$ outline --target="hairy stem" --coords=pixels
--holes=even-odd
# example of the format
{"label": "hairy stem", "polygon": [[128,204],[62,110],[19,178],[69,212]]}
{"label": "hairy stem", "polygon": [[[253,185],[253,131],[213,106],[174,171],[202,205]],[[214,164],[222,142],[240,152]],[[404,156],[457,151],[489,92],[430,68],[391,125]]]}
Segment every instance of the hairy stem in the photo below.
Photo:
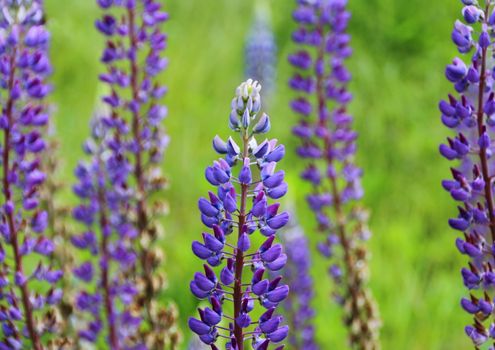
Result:
{"label": "hairy stem", "polygon": [[[238,350],[244,350],[244,336],[242,327],[239,326],[235,320],[238,318],[241,312],[242,302],[242,278],[244,262],[244,255],[241,249],[236,249],[235,270],[234,293],[233,301],[234,299],[234,335],[237,341]],[[239,216],[238,235],[238,240],[241,237],[243,228],[246,222],[246,205],[249,185],[241,184],[241,203]],[[248,136],[245,131],[243,134],[243,159],[248,157]]]}
{"label": "hairy stem", "polygon": [[[490,224],[489,224],[492,240],[495,243],[495,219],[493,195],[492,187],[493,185],[490,178],[487,153],[485,148],[481,148],[479,155],[481,166],[482,175],[485,182],[484,192],[485,192],[486,203],[488,207]],[[486,71],[487,49],[482,47],[481,58],[481,65],[479,86],[478,93],[477,119],[478,129],[478,138],[485,132],[484,115],[484,92],[486,84]],[[487,3],[484,13],[489,14],[490,3]],[[483,25],[486,25],[487,21],[485,17]]]}
{"label": "hairy stem", "polygon": [[[489,213],[490,228],[492,239],[495,243],[495,218],[492,185],[490,179],[487,154],[486,152],[486,148],[481,148],[479,155],[480,158],[482,175],[485,182],[485,186],[484,190]],[[483,121],[484,111],[484,91],[486,83],[486,69],[487,49],[483,47],[481,57],[481,66],[479,87],[478,94],[478,106],[477,113],[478,135],[480,138],[485,130],[484,119]],[[489,5],[487,5],[485,14],[489,12]]]}

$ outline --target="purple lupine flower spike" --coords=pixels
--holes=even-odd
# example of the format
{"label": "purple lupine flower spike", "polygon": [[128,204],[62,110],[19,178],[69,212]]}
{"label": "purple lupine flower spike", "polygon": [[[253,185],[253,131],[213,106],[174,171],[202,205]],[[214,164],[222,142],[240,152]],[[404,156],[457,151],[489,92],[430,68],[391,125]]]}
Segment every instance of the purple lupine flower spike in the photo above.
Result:
{"label": "purple lupine flower spike", "polygon": [[[0,337],[0,349],[17,349],[26,348],[41,350],[46,333],[54,332],[56,320],[49,306],[58,304],[61,298],[61,292],[56,286],[63,273],[49,265],[49,258],[54,249],[54,245],[45,233],[48,222],[48,214],[40,208],[40,189],[46,176],[42,171],[41,155],[45,148],[43,132],[49,118],[45,97],[51,90],[46,81],[51,72],[48,51],[50,35],[45,26],[43,5],[41,1],[29,1],[3,1],[0,7],[0,103],[2,110],[0,121],[3,139],[0,149],[2,154],[1,167],[3,201],[0,210],[1,219],[0,228],[0,319],[2,330]],[[44,284],[41,290],[40,283]]]}
{"label": "purple lupine flower spike", "polygon": [[[277,307],[287,296],[290,288],[282,282],[278,272],[284,267],[287,257],[282,251],[282,246],[274,241],[276,232],[287,224],[289,217],[286,212],[280,212],[279,203],[269,203],[285,195],[287,188],[282,171],[276,169],[277,164],[285,155],[285,148],[274,139],[258,142],[255,137],[269,131],[268,115],[260,114],[261,105],[260,86],[256,81],[248,80],[237,87],[229,120],[230,128],[240,134],[239,145],[232,137],[226,140],[216,137],[213,142],[213,149],[224,156],[205,169],[205,176],[209,183],[217,188],[216,192],[209,192],[208,197],[198,200],[202,221],[209,230],[202,234],[202,240],[193,242],[192,249],[195,255],[205,261],[202,272],[196,273],[190,285],[191,292],[200,299],[207,299],[212,306],[199,309],[199,318],[189,318],[189,325],[192,331],[197,334],[203,343],[210,345],[213,350],[218,349],[217,338],[228,338],[226,350],[243,350],[247,341],[251,342],[254,349],[264,350],[285,340],[289,327],[282,325],[282,317],[274,313]],[[250,313],[256,308],[255,302],[265,309],[258,320]],[[233,304],[233,314],[228,314],[224,307],[225,303]],[[261,237],[263,244],[255,244]]]}
{"label": "purple lupine flower spike", "polygon": [[245,50],[245,73],[247,77],[257,81],[263,86],[263,97],[266,106],[266,100],[270,97],[273,92],[275,85],[277,47],[273,31],[271,25],[271,15],[268,4],[264,1],[258,1],[256,4],[256,10],[254,19],[248,36],[246,41]]}
{"label": "purple lupine flower spike", "polygon": [[456,92],[440,102],[439,107],[443,124],[454,131],[453,135],[447,138],[447,142],[441,145],[439,151],[444,157],[457,163],[457,167],[451,167],[452,179],[444,180],[442,184],[458,204],[458,216],[449,220],[449,225],[455,230],[462,232],[462,237],[457,238],[456,243],[457,249],[469,259],[468,265],[461,270],[463,281],[470,294],[461,300],[461,307],[468,313],[473,315],[473,323],[465,328],[466,335],[471,338],[476,348],[481,348],[483,344],[488,343],[495,345],[495,321],[493,317],[493,287],[495,283],[494,261],[495,245],[495,209],[493,189],[493,178],[495,169],[490,162],[493,150],[491,143],[494,134],[495,96],[494,88],[493,39],[492,33],[495,25],[494,3],[490,1],[480,2],[464,0],[462,14],[464,19],[455,22],[451,37],[460,54],[471,54],[467,62],[457,57],[446,67],[445,74],[447,79],[453,83]]}
{"label": "purple lupine flower spike", "polygon": [[315,337],[315,331],[313,321],[315,312],[311,305],[314,295],[314,281],[310,274],[311,260],[311,254],[308,240],[302,228],[296,224],[292,224],[282,235],[284,247],[285,247],[288,261],[283,273],[290,288],[291,292],[284,304],[288,323],[292,331],[288,338],[292,349],[316,350],[320,347],[316,344]]}
{"label": "purple lupine flower spike", "polygon": [[289,85],[298,95],[291,103],[291,109],[301,117],[293,132],[302,142],[296,153],[308,163],[300,176],[314,186],[306,199],[315,216],[319,231],[325,235],[325,240],[319,246],[321,254],[333,260],[329,272],[337,287],[335,299],[344,306],[344,323],[348,329],[350,345],[356,349],[379,349],[378,332],[380,324],[373,299],[366,285],[367,275],[367,253],[364,243],[368,238],[367,216],[356,202],[364,195],[360,183],[361,171],[354,163],[357,133],[352,129],[352,118],[347,111],[347,106],[353,97],[347,88],[351,76],[345,65],[345,60],[351,55],[350,38],[346,31],[350,13],[346,10],[347,0],[298,0],[293,16],[298,25],[291,38],[301,47],[289,57],[289,62],[298,70],[290,80]]}
{"label": "purple lupine flower spike", "polygon": [[131,208],[129,224],[139,237],[137,249],[139,263],[133,272],[139,291],[135,301],[137,309],[141,309],[145,325],[141,329],[140,338],[150,348],[162,348],[166,346],[175,347],[180,339],[175,325],[177,317],[174,307],[157,306],[158,297],[165,287],[166,278],[162,274],[161,266],[163,253],[156,243],[164,231],[155,219],[166,212],[167,207],[159,195],[167,186],[167,182],[162,174],[161,165],[169,139],[162,125],[168,113],[167,107],[161,102],[168,89],[160,83],[162,74],[168,65],[168,61],[164,54],[168,40],[167,35],[162,31],[163,25],[168,19],[168,14],[163,9],[162,0],[96,0],[105,13],[96,22],[96,27],[106,39],[106,46],[100,59],[107,69],[100,77],[101,81],[108,86],[109,94],[103,98],[103,102],[110,108],[122,141],[125,145],[125,155],[131,167],[131,179],[128,190],[132,195],[129,202]]}
{"label": "purple lupine flower spike", "polygon": [[138,292],[137,286],[133,279],[128,277],[137,266],[138,254],[135,248],[137,235],[129,221],[129,210],[128,203],[132,196],[128,189],[128,182],[132,168],[125,154],[125,145],[122,141],[118,131],[112,126],[115,121],[114,117],[98,117],[92,121],[92,137],[86,142],[84,150],[92,159],[87,163],[80,163],[75,172],[79,182],[74,186],[74,191],[82,203],[73,210],[73,217],[84,225],[84,231],[71,237],[72,245],[87,252],[89,257],[76,266],[73,270],[74,277],[89,285],[79,292],[75,299],[75,306],[79,313],[87,315],[84,319],[88,320],[85,327],[79,330],[79,337],[81,344],[87,342],[96,343],[106,338],[112,350],[126,349],[131,346],[144,346],[136,340],[141,320],[130,307]]}

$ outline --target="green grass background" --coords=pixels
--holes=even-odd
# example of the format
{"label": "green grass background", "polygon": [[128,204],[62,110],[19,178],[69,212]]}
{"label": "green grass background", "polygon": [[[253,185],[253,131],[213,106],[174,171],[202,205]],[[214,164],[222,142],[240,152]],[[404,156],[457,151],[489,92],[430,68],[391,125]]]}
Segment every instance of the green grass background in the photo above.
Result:
{"label": "green grass background", "polygon": [[[448,163],[440,158],[436,147],[448,133],[440,124],[437,102],[452,90],[443,77],[444,66],[457,53],[449,38],[453,22],[460,15],[461,1],[401,0],[350,0],[350,8],[353,13],[350,29],[353,35],[354,55],[349,64],[354,76],[351,88],[356,97],[350,109],[356,117],[356,126],[360,133],[358,161],[365,170],[366,203],[372,211],[372,287],[380,306],[384,325],[382,332],[383,349],[459,349],[471,347],[463,333],[463,327],[470,319],[459,307],[459,298],[464,295],[459,270],[464,262],[454,247],[455,234],[447,226],[447,218],[455,212],[455,205],[440,187],[441,178],[448,176]],[[191,275],[202,265],[190,252],[191,241],[198,238],[202,230],[196,208],[197,198],[205,194],[209,186],[203,178],[203,170],[215,157],[209,142],[215,134],[228,135],[227,122],[230,102],[234,89],[243,78],[243,47],[254,9],[254,0],[163,0],[172,17],[165,29],[170,38],[167,54],[171,62],[164,79],[170,90],[166,102],[170,110],[166,124],[172,139],[164,167],[172,183],[167,195],[172,211],[166,220],[167,236],[162,244],[167,253],[166,271],[169,277],[169,288],[163,292],[163,300],[173,299],[179,304],[185,338],[190,337],[184,323],[198,304],[187,290]],[[95,32],[93,22],[100,12],[92,0],[46,0],[48,17],[53,36],[52,57],[55,70],[53,81],[56,89],[51,99],[57,107],[55,118],[61,143],[60,156],[63,166],[59,175],[69,186],[73,183],[72,169],[83,155],[80,146],[88,134],[88,123],[101,89],[96,76],[103,69],[98,61],[104,39]],[[291,69],[286,62],[286,56],[296,48],[289,38],[294,26],[290,16],[296,2],[292,0],[262,0],[270,3],[279,52],[277,90],[269,111],[273,126],[271,135],[294,149],[290,128],[296,119],[287,106],[292,94],[286,85]],[[340,325],[340,311],[329,300],[330,285],[325,278],[318,278],[316,305],[317,338],[323,349],[345,349],[345,334]],[[283,164],[290,180],[290,198],[298,203],[300,218],[312,240],[318,239],[312,232],[311,218],[302,200],[306,186],[297,176],[301,166],[290,151]],[[325,275],[326,263],[315,252],[313,273],[317,276]],[[66,201],[73,202],[75,197],[67,190]]]}

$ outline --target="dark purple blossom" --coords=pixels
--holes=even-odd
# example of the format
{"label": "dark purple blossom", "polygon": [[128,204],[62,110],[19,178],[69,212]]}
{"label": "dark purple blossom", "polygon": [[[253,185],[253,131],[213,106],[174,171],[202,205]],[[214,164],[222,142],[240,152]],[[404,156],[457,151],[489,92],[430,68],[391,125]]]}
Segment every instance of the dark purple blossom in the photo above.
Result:
{"label": "dark purple blossom", "polygon": [[462,13],[465,24],[459,20],[455,22],[452,39],[460,54],[469,54],[469,59],[454,58],[451,64],[447,65],[445,72],[446,78],[453,83],[456,92],[440,102],[439,107],[443,124],[454,132],[439,148],[441,155],[447,159],[458,163],[457,167],[451,167],[452,179],[443,181],[444,188],[458,204],[458,216],[449,220],[449,225],[455,230],[462,232],[462,237],[457,238],[456,247],[469,261],[468,266],[462,269],[461,273],[464,284],[470,292],[470,296],[461,300],[461,307],[468,313],[473,315],[473,324],[465,327],[465,332],[477,348],[486,343],[494,344],[495,340],[495,322],[493,318],[493,288],[495,281],[494,263],[495,219],[493,185],[494,168],[490,161],[493,151],[492,145],[495,108],[493,81],[493,39],[492,34],[495,23],[493,2],[478,2],[464,0]]}
{"label": "dark purple blossom", "polygon": [[[353,117],[347,112],[347,106],[353,97],[346,87],[352,77],[345,65],[345,60],[351,55],[350,36],[346,31],[350,16],[346,0],[298,0],[293,16],[298,25],[292,36],[299,48],[287,58],[297,71],[288,83],[297,94],[290,105],[293,111],[301,117],[293,132],[301,141],[296,153],[307,162],[300,176],[313,186],[306,198],[310,209],[314,212],[318,230],[326,237],[318,246],[322,255],[333,260],[329,272],[337,288],[334,299],[344,307],[344,322],[348,329],[350,343],[353,348],[366,349],[375,349],[379,347],[378,335],[379,321],[373,299],[366,285],[367,275],[367,252],[364,244],[370,235],[366,224],[367,216],[357,203],[363,195],[360,179],[362,171],[355,164],[356,141],[357,135],[352,126]],[[457,76],[462,67],[459,63],[451,76]]]}
{"label": "dark purple blossom", "polygon": [[48,53],[50,35],[44,24],[43,3],[38,0],[26,2],[5,0],[1,5],[0,20],[0,102],[1,108],[0,125],[3,135],[0,150],[2,157],[1,163],[3,200],[0,207],[0,322],[2,329],[0,337],[0,348],[17,349],[26,348],[41,350],[47,333],[53,333],[56,326],[56,320],[49,306],[58,304],[61,298],[61,291],[56,287],[63,274],[48,263],[55,246],[45,234],[48,223],[48,215],[40,206],[40,190],[47,176],[42,170],[42,154],[46,146],[43,133],[49,118],[48,106],[44,99],[51,89],[46,81],[51,72]]}
{"label": "dark purple blossom", "polygon": [[[192,246],[193,253],[205,262],[202,272],[196,273],[190,285],[191,292],[200,299],[207,299],[212,306],[199,309],[199,319],[189,318],[189,325],[192,331],[198,335],[203,343],[210,345],[212,349],[217,349],[217,338],[228,338],[226,349],[235,350],[245,350],[245,343],[249,341],[254,349],[268,349],[270,343],[280,343],[288,335],[288,327],[282,324],[282,317],[274,313],[277,306],[288,296],[289,287],[281,282],[281,275],[271,273],[282,270],[287,260],[280,244],[275,243],[275,233],[288,223],[289,217],[286,212],[280,212],[278,203],[270,203],[270,199],[277,199],[283,196],[287,190],[282,171],[276,171],[276,165],[285,155],[285,148],[274,140],[257,141],[255,136],[269,131],[269,126],[260,127],[267,124],[268,117],[264,114],[259,116],[261,108],[260,84],[249,80],[239,85],[231,105],[230,128],[240,134],[240,147],[232,137],[225,141],[216,136],[213,143],[214,150],[225,156],[206,169],[205,176],[209,183],[217,188],[216,192],[209,192],[208,197],[200,199],[199,206],[202,222],[210,229],[203,233],[201,241],[195,241]],[[256,307],[256,302],[265,310],[259,318],[251,313]],[[233,304],[233,312],[223,307],[225,303]],[[263,244],[255,244],[261,239]],[[283,345],[275,348],[283,349]]]}

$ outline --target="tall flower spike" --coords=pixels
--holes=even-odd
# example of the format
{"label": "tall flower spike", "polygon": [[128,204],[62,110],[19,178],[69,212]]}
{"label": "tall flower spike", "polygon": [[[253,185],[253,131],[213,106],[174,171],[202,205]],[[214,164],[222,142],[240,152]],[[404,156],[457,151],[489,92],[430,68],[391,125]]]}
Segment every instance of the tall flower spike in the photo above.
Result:
{"label": "tall flower spike", "polygon": [[289,57],[289,62],[298,70],[288,83],[298,96],[291,102],[291,109],[301,117],[293,132],[302,142],[296,153],[306,161],[307,166],[300,176],[313,185],[307,201],[316,218],[318,229],[326,237],[319,247],[323,255],[331,259],[332,263],[329,272],[337,287],[335,298],[344,308],[344,324],[348,329],[350,346],[354,349],[379,349],[378,334],[379,322],[375,305],[367,286],[367,252],[364,244],[370,235],[366,225],[367,215],[358,206],[357,201],[364,195],[360,183],[361,171],[354,163],[357,133],[352,129],[352,118],[347,112],[347,106],[353,97],[347,89],[351,76],[345,65],[345,60],[351,55],[350,38],[346,31],[350,13],[346,10],[347,0],[298,0],[293,17],[299,26],[292,35],[293,41],[301,47]]}
{"label": "tall flower spike", "polygon": [[444,144],[440,145],[440,152],[446,159],[457,162],[457,167],[451,168],[452,179],[443,181],[442,185],[458,203],[458,216],[449,220],[449,226],[463,234],[456,241],[457,249],[469,260],[468,265],[461,270],[464,283],[470,294],[461,300],[461,306],[465,311],[473,316],[473,323],[464,329],[477,349],[488,342],[495,346],[495,320],[493,316],[495,276],[494,265],[495,243],[495,209],[493,187],[494,168],[490,161],[493,150],[491,143],[494,133],[495,103],[494,76],[495,66],[492,60],[493,53],[493,33],[495,24],[494,5],[493,1],[464,1],[463,16],[464,23],[458,19],[453,26],[452,39],[460,54],[470,54],[468,63],[457,57],[446,68],[445,73],[448,80],[453,83],[456,93],[441,101],[439,107],[443,124],[453,130],[454,134]]}
{"label": "tall flower spike", "polygon": [[[248,80],[240,85],[232,102],[230,128],[240,134],[240,145],[231,137],[225,142],[217,136],[213,143],[214,150],[225,156],[206,168],[205,176],[209,183],[217,188],[216,193],[209,192],[208,197],[199,199],[199,208],[203,223],[209,230],[202,234],[202,240],[193,242],[192,249],[195,255],[205,261],[204,272],[196,273],[190,285],[191,292],[200,299],[207,299],[212,306],[199,309],[199,319],[189,318],[190,329],[199,336],[203,343],[210,345],[213,350],[218,349],[217,338],[229,339],[225,349],[234,350],[243,350],[247,341],[252,342],[252,348],[261,350],[268,349],[271,343],[278,344],[287,336],[288,327],[282,325],[282,317],[275,314],[276,307],[288,296],[289,288],[282,283],[280,274],[270,280],[271,272],[281,271],[287,259],[280,244],[274,242],[277,231],[287,224],[289,217],[286,212],[280,212],[278,203],[269,204],[269,199],[280,199],[287,191],[287,185],[284,181],[284,172],[276,169],[276,165],[285,155],[284,145],[277,145],[277,140],[265,140],[258,144],[255,137],[269,129],[257,127],[268,116],[258,116],[261,107],[260,86],[256,81]],[[256,308],[255,301],[265,310],[258,320],[250,313]],[[259,247],[255,244],[261,237],[264,241]],[[284,346],[274,345],[277,350]]]}
{"label": "tall flower spike", "polygon": [[246,41],[245,52],[246,77],[257,81],[263,85],[263,98],[266,105],[266,100],[273,92],[275,85],[277,47],[271,25],[271,14],[269,6],[266,1],[256,1],[255,16],[248,36]]}
{"label": "tall flower spike", "polygon": [[49,33],[45,27],[42,1],[4,1],[0,7],[0,103],[2,110],[0,121],[3,138],[0,150],[2,154],[1,169],[3,199],[0,210],[0,321],[2,328],[0,339],[0,349],[15,349],[28,348],[38,350],[44,349],[42,339],[46,339],[45,334],[54,332],[56,320],[50,307],[60,301],[61,291],[55,286],[63,274],[48,264],[54,245],[44,233],[48,222],[47,212],[40,208],[40,188],[43,184],[46,176],[41,169],[41,154],[45,147],[42,133],[49,117],[44,99],[51,89],[45,82],[51,71],[48,55]]}
{"label": "tall flower spike", "polygon": [[287,257],[287,264],[283,272],[291,291],[284,304],[286,317],[291,329],[289,336],[289,342],[293,350],[317,350],[319,348],[315,340],[315,331],[313,321],[315,312],[311,305],[314,295],[314,281],[310,274],[311,260],[311,254],[307,237],[301,227],[295,224],[282,233],[284,248],[285,246]]}
{"label": "tall flower spike", "polygon": [[92,136],[86,143],[84,149],[91,159],[88,163],[80,163],[75,172],[79,182],[74,186],[74,191],[82,203],[73,210],[73,217],[84,225],[84,231],[71,237],[73,246],[89,253],[85,259],[73,269],[74,276],[88,286],[78,293],[75,299],[75,305],[79,318],[87,321],[85,327],[79,330],[78,336],[82,345],[86,342],[95,343],[106,339],[111,350],[120,350],[144,345],[137,338],[141,321],[140,314],[131,308],[138,292],[137,286],[131,275],[138,265],[138,254],[136,250],[137,232],[129,221],[129,202],[132,198],[132,192],[127,188],[132,168],[126,155],[126,144],[122,142],[120,129],[112,126],[117,121],[111,117],[98,117],[92,121]]}
{"label": "tall flower spike", "polygon": [[167,36],[161,30],[169,15],[163,11],[162,1],[154,0],[96,0],[105,13],[96,23],[96,27],[107,40],[101,59],[107,71],[100,75],[100,80],[109,86],[109,94],[103,98],[103,102],[109,107],[117,128],[121,129],[121,139],[126,149],[125,153],[131,168],[131,181],[127,190],[133,194],[129,204],[131,208],[130,225],[139,237],[137,249],[139,263],[132,275],[137,280],[138,292],[135,308],[143,310],[141,316],[145,324],[140,335],[144,343],[150,348],[176,347],[179,340],[177,329],[175,325],[176,313],[175,308],[158,305],[158,298],[165,286],[165,277],[162,273],[163,253],[156,243],[163,232],[156,219],[167,211],[167,205],[156,195],[166,188],[167,182],[161,172],[161,163],[169,140],[161,124],[167,115],[167,108],[161,102],[168,89],[160,84],[161,74],[167,67],[169,61],[162,55],[167,45]]}

